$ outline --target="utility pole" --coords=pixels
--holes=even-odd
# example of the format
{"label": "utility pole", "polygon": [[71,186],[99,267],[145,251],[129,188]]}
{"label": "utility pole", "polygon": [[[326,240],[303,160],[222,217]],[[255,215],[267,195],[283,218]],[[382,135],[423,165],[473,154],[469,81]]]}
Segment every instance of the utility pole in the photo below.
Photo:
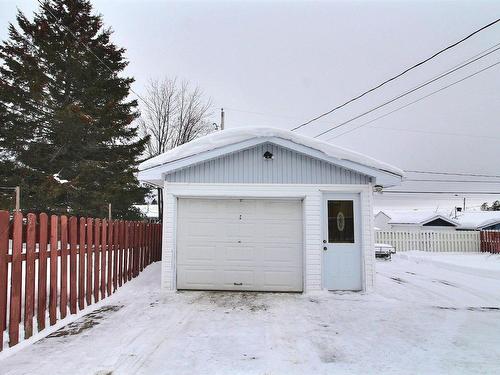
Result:
{"label": "utility pole", "polygon": [[463,212],[465,212],[466,206],[466,199],[464,196],[463,201]]}
{"label": "utility pole", "polygon": [[224,110],[225,109],[221,108],[221,123],[220,121],[221,127],[220,125],[221,130],[224,130],[224,114],[225,116]]}

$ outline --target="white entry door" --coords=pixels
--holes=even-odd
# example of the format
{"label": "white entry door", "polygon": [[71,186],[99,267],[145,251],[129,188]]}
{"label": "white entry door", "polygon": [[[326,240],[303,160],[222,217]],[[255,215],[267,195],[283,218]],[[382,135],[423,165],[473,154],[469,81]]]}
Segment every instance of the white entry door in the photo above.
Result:
{"label": "white entry door", "polygon": [[298,200],[260,199],[213,199],[181,198],[178,202],[177,231],[177,289],[271,291],[303,291],[302,272],[303,242],[302,237],[302,202]]}
{"label": "white entry door", "polygon": [[330,290],[362,290],[361,226],[360,213],[360,199],[359,194],[325,194],[324,199],[324,205],[323,272],[324,287]]}

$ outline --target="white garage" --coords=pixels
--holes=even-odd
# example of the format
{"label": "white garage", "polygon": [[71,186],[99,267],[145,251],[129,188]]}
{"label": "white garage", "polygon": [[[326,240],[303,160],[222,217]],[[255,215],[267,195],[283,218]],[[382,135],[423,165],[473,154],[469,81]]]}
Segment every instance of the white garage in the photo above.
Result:
{"label": "white garage", "polygon": [[177,289],[270,291],[303,291],[302,277],[302,202],[298,200],[252,199],[204,199],[187,198],[178,200],[177,259]]}
{"label": "white garage", "polygon": [[166,290],[208,290],[306,292],[318,290],[369,290],[373,287],[374,271],[374,243],[372,205],[374,187],[394,186],[401,181],[403,173],[397,168],[357,153],[314,139],[283,130],[268,128],[244,128],[220,131],[193,141],[144,162],[140,165],[139,179],[149,184],[162,188],[163,210],[162,287]]}

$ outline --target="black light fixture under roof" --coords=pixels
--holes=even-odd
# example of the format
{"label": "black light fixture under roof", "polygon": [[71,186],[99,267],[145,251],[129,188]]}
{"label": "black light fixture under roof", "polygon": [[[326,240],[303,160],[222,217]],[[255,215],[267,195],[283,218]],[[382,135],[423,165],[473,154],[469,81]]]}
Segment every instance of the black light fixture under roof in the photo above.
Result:
{"label": "black light fixture under roof", "polygon": [[263,154],[263,156],[266,160],[270,160],[273,159],[273,154],[271,152],[267,151]]}

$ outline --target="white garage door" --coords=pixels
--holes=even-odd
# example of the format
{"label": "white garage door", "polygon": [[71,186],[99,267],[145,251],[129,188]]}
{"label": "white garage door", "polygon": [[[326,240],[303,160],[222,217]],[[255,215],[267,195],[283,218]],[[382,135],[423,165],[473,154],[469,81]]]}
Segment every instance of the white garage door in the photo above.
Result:
{"label": "white garage door", "polygon": [[302,275],[302,202],[298,200],[234,199],[178,199],[177,236],[177,289],[269,291],[303,291]]}

